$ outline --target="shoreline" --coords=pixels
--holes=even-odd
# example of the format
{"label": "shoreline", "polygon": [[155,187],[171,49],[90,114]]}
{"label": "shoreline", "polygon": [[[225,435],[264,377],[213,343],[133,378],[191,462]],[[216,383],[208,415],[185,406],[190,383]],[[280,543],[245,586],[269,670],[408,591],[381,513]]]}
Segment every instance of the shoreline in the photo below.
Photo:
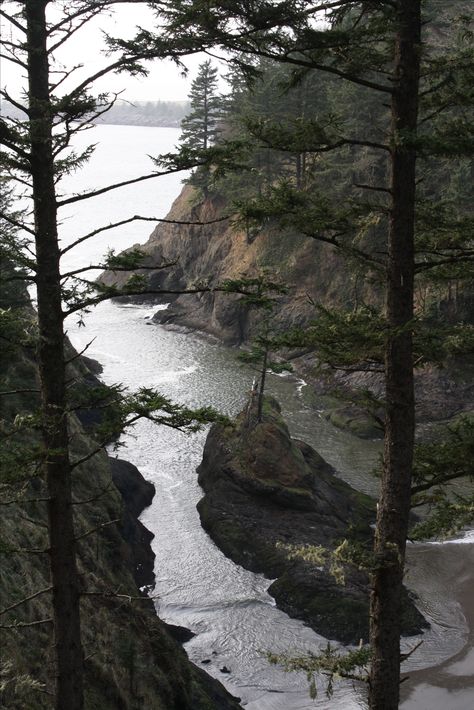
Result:
{"label": "shoreline", "polygon": [[[402,699],[401,710],[415,710],[432,707],[444,707],[448,710],[470,710],[474,693],[474,596],[472,592],[474,585],[474,543],[448,542],[436,547],[436,552],[445,559],[451,573],[449,588],[451,592],[450,600],[456,604],[464,619],[466,629],[462,647],[440,663],[436,663],[419,669],[407,670],[406,674],[410,678],[402,686]],[[446,623],[445,628],[450,628]]]}

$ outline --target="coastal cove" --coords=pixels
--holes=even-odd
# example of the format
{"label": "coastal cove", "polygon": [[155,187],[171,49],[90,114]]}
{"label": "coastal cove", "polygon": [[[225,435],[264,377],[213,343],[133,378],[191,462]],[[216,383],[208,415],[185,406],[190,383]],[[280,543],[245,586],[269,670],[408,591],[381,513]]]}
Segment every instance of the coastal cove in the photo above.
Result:
{"label": "coastal cove", "polygon": [[[195,470],[201,461],[206,431],[189,437],[142,422],[124,437],[120,456],[129,459],[157,487],[154,500],[141,519],[154,535],[157,611],[165,621],[190,628],[196,635],[185,647],[192,660],[214,675],[251,710],[303,710],[315,707],[308,695],[306,677],[286,674],[268,664],[262,652],[315,651],[327,641],[277,609],[267,591],[270,581],[236,566],[217,549],[200,526],[196,505],[202,495]],[[192,405],[211,404],[231,416],[239,412],[251,384],[252,373],[235,362],[235,351],[200,335],[172,330],[150,322],[158,307],[103,304],[85,318],[85,329],[72,318],[67,332],[78,351],[94,340],[86,353],[102,362],[105,383],[121,382],[129,387],[155,386],[178,401]],[[472,625],[467,591],[474,566],[474,543],[412,546],[407,584],[419,594],[421,610],[432,624],[419,651],[411,658],[412,682],[405,689],[404,709],[467,710],[473,705],[474,689],[469,683],[468,627]],[[353,486],[370,494],[376,485],[370,474],[380,452],[380,442],[362,441],[335,428],[305,402],[305,385],[294,378],[270,377],[270,390],[281,404],[292,434],[313,446]],[[69,179],[68,189],[78,191],[143,170],[136,156],[169,150],[177,139],[177,130],[102,125],[94,131],[94,141],[100,144],[86,171]],[[170,176],[123,195],[96,201],[97,214],[73,212],[83,234],[104,220],[114,221],[146,209],[149,216],[163,217],[180,188],[180,177]],[[362,708],[362,693],[347,685],[341,685],[330,702],[320,697],[319,708]],[[150,224],[144,223],[122,231],[114,246],[118,251],[149,236]],[[81,261],[93,263],[106,247],[106,239],[99,245],[84,245]],[[64,220],[64,240],[74,238]]]}

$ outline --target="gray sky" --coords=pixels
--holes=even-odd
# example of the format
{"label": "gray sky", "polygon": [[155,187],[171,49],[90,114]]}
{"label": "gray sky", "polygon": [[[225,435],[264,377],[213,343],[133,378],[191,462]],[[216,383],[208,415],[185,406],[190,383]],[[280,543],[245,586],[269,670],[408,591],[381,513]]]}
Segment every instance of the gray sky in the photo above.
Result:
{"label": "gray sky", "polygon": [[[69,84],[64,83],[64,89],[72,87],[80,79],[94,72],[107,63],[107,58],[100,55],[103,44],[103,30],[114,36],[132,37],[138,24],[147,29],[154,26],[153,14],[146,6],[138,4],[133,6],[118,5],[111,16],[104,14],[89,23],[65,44],[56,54],[56,58],[67,68],[79,63],[84,65],[84,69],[78,69],[74,74]],[[181,76],[181,70],[170,61],[152,62],[148,63],[151,72],[147,78],[132,78],[125,74],[115,76],[111,74],[95,84],[94,93],[102,91],[118,91],[125,90],[121,97],[130,100],[186,100],[191,81],[195,77],[199,63],[205,59],[205,55],[195,55],[184,60],[190,71],[186,78]],[[25,83],[22,69],[4,59],[0,59],[0,84],[13,96],[18,96]],[[9,39],[11,28],[3,18],[1,22],[2,37]],[[49,13],[51,20],[58,12],[57,7],[62,5],[61,1],[50,4]],[[3,8],[7,11],[11,9],[11,3],[3,2]]]}

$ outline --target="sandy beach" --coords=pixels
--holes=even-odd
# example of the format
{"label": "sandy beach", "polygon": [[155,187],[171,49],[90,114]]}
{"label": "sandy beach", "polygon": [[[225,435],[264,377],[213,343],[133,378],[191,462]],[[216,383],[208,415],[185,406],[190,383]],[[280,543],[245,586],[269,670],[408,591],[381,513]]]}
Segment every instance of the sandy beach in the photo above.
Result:
{"label": "sandy beach", "polygon": [[[430,611],[429,616],[434,620],[433,629],[426,635],[428,649],[421,647],[409,661],[414,670],[407,669],[408,678],[402,685],[403,710],[473,710],[474,706],[474,539],[472,542],[423,545],[415,551],[411,549],[408,557],[409,565],[417,568],[417,584],[412,586],[419,595],[423,608],[425,593],[428,600],[426,606]],[[420,667],[437,651],[441,657],[446,653],[447,657],[439,663],[426,667]],[[409,646],[415,645],[411,640]],[[431,643],[427,641],[432,636]]]}

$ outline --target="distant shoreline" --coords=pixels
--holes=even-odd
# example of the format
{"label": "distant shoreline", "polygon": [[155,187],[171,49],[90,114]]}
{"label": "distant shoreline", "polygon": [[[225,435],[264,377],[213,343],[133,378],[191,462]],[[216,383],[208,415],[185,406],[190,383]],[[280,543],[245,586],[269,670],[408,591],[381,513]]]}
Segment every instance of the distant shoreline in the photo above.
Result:
{"label": "distant shoreline", "polygon": [[[189,101],[163,101],[159,100],[149,101],[127,101],[119,100],[105,113],[92,120],[91,123],[95,125],[121,125],[165,128],[179,128],[183,119],[189,111]],[[1,103],[0,115],[18,120],[26,120],[26,115],[15,106],[4,100]]]}

